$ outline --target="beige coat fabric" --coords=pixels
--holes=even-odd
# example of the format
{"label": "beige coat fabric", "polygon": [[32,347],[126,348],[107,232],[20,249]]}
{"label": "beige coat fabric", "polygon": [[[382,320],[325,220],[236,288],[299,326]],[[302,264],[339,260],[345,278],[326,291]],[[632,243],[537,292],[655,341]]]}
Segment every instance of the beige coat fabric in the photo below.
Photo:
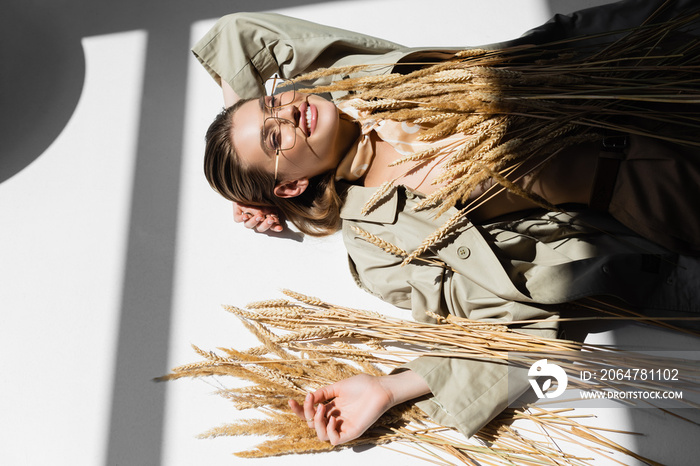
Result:
{"label": "beige coat fabric", "polygon": [[[264,81],[276,73],[285,78],[294,77],[304,72],[327,67],[363,64],[378,64],[366,72],[347,75],[353,77],[365,74],[384,74],[392,71],[392,66],[386,64],[395,63],[410,53],[424,49],[411,49],[389,41],[345,30],[272,13],[235,13],[221,18],[215,25],[192,49],[193,53],[219,85],[222,78],[243,98],[258,97],[264,93]],[[445,54],[431,50],[425,50],[424,57],[444,58]],[[330,84],[330,77],[314,81],[314,84]]]}
{"label": "beige coat fabric", "polygon": [[[639,234],[681,254],[700,255],[700,147],[683,146],[652,138],[636,135],[630,135],[630,146],[624,155],[616,178],[608,211],[618,220]],[[669,131],[656,133],[672,135]]]}
{"label": "beige coat fabric", "polygon": [[[437,50],[433,47],[411,48],[375,37],[272,13],[235,13],[223,17],[194,45],[192,51],[202,65],[220,86],[222,79],[229,83],[241,98],[251,98],[263,95],[263,82],[277,72],[284,79],[323,67],[368,64],[378,65],[363,73],[376,75],[393,71],[391,63],[435,61],[450,55],[450,53],[472,45],[459,43],[459,47]],[[573,37],[623,29],[639,24],[656,11],[659,19],[670,16],[695,5],[696,0],[678,0],[661,12],[657,11],[663,0],[627,0],[565,15],[557,15],[548,22],[511,41],[477,46],[489,49],[532,43],[552,42]]]}
{"label": "beige coat fabric", "polygon": [[[537,304],[563,303],[589,296],[613,296],[656,315],[700,315],[700,260],[677,255],[641,238],[605,214],[588,211],[559,213],[535,211],[528,215],[479,226],[464,220],[449,238],[411,264],[401,266],[402,258],[386,252],[365,240],[354,228],[360,228],[408,252],[416,250],[424,239],[456,212],[454,208],[435,220],[430,212],[412,210],[424,196],[402,187],[397,187],[378,208],[366,215],[359,213],[377,188],[350,186],[342,209],[343,233],[351,270],[359,286],[386,301],[411,311],[417,321],[432,322],[425,312],[430,311],[443,315],[450,314],[475,320],[504,321],[557,318]],[[523,370],[510,370],[502,364],[447,358],[423,357],[406,365],[428,381],[433,396],[419,404],[436,422],[455,427],[469,437],[501,411],[529,387]],[[547,337],[557,337],[556,322],[520,326],[521,330]]]}

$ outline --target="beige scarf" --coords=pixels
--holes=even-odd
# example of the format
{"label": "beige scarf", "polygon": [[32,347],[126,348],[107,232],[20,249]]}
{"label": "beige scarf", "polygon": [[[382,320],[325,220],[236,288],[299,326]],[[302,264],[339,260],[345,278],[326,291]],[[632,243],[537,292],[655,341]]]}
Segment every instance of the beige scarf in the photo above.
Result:
{"label": "beige scarf", "polygon": [[419,125],[406,122],[399,122],[391,120],[376,120],[365,112],[358,110],[355,105],[362,100],[356,99],[346,101],[338,103],[341,117],[359,122],[361,126],[361,133],[353,147],[341,161],[336,172],[336,180],[355,181],[363,176],[371,164],[375,154],[370,139],[370,134],[374,131],[380,139],[391,144],[397,152],[403,155],[408,155],[431,148],[438,144],[446,149],[457,146],[459,142],[463,143],[466,136],[462,134],[457,134],[436,142],[426,142],[418,139],[423,128]]}

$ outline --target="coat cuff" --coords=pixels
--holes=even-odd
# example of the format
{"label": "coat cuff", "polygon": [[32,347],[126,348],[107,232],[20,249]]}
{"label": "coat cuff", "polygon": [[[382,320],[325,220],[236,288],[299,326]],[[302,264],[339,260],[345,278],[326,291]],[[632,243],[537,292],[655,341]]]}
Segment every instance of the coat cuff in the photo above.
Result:
{"label": "coat cuff", "polygon": [[526,391],[529,386],[526,369],[510,367],[506,363],[493,360],[478,360],[449,357],[424,356],[407,363],[398,370],[409,369],[419,374],[426,381],[433,395],[416,403],[436,423],[459,430],[466,438],[470,437],[505,409],[511,400],[515,400]]}

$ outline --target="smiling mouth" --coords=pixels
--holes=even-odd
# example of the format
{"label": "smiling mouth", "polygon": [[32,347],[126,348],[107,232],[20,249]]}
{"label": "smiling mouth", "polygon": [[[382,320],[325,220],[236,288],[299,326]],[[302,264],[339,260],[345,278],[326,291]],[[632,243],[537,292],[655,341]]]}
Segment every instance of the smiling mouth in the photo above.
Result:
{"label": "smiling mouth", "polygon": [[311,121],[312,117],[311,106],[307,106],[307,108],[305,114],[305,121],[307,128],[307,134],[311,135]]}
{"label": "smiling mouth", "polygon": [[307,136],[307,137],[311,135],[315,129],[316,123],[317,113],[317,109],[312,105],[305,101],[300,107],[301,118],[300,125],[302,126],[302,130]]}

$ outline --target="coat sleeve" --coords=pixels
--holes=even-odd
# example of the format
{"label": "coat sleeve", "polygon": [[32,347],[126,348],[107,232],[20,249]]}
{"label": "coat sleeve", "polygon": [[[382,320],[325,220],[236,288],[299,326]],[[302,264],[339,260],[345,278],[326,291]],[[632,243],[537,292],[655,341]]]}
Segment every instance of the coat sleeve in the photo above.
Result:
{"label": "coat sleeve", "polygon": [[[539,319],[556,319],[556,315],[529,304],[501,298],[487,291],[464,276],[436,263],[420,262],[400,266],[401,258],[392,255],[365,241],[350,228],[344,228],[344,237],[349,254],[351,270],[358,284],[367,291],[399,307],[411,309],[414,319],[425,322],[433,320],[426,315],[427,310],[443,315],[450,314],[475,320],[504,321]],[[456,428],[466,436],[471,436],[520,396],[529,386],[526,369],[516,368],[493,361],[430,356],[419,358],[403,366],[420,374],[429,385],[432,395],[417,404],[438,424]],[[519,330],[550,338],[556,337],[557,325],[554,320],[522,326]],[[378,235],[384,230],[384,238],[389,242],[402,241],[389,230],[364,223],[362,227]]]}
{"label": "coat sleeve", "polygon": [[[444,55],[430,55],[429,49],[417,48],[409,49],[395,43],[371,36],[272,13],[237,13],[221,17],[207,34],[196,43],[192,50],[195,56],[219,85],[225,79],[242,99],[262,95],[264,80],[276,73],[283,77],[289,78],[317,68],[358,64],[389,64],[410,58],[418,61],[426,53],[432,60]],[[487,48],[505,47],[527,43],[544,43],[631,27],[640,24],[663,4],[663,0],[627,0],[566,15],[557,15],[545,24],[512,41],[481,46]],[[658,18],[666,18],[690,8],[695,0],[676,0],[660,12]],[[382,74],[392,70],[387,66],[377,66],[369,74]],[[462,48],[468,44],[457,44]]]}
{"label": "coat sleeve", "polygon": [[[243,98],[255,97],[263,94],[263,81],[276,73],[283,77],[288,78],[319,68],[337,65],[371,62],[371,58],[392,52],[398,52],[404,48],[398,44],[358,33],[272,13],[236,13],[222,17],[206,35],[196,43],[192,50],[195,56],[219,85],[222,78]],[[387,64],[397,60],[399,55],[387,57]]]}

